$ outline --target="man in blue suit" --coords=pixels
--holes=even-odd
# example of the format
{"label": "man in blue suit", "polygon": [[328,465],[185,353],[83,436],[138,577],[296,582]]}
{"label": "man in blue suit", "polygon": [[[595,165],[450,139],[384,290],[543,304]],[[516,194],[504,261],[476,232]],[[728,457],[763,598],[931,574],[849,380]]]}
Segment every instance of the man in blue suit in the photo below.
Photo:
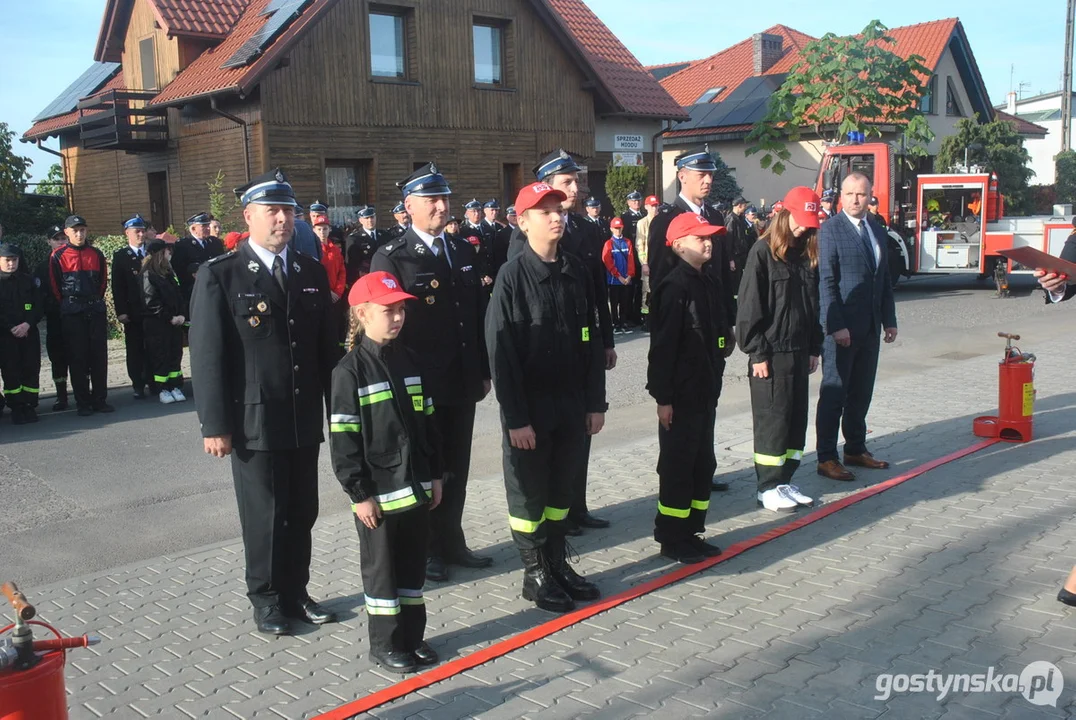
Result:
{"label": "man in blue suit", "polygon": [[[881,329],[886,343],[892,343],[897,337],[895,306],[887,259],[887,233],[868,215],[868,203],[872,195],[872,184],[864,174],[852,173],[842,182],[841,195],[843,210],[822,225],[819,235],[819,270],[821,319],[826,335],[823,347],[823,377],[816,419],[818,474],[835,480],[850,481],[856,477],[845,466],[886,469],[889,463],[874,458],[866,449],[866,417],[871,401],[878,363]],[[838,430],[844,430],[844,465],[837,459]]]}

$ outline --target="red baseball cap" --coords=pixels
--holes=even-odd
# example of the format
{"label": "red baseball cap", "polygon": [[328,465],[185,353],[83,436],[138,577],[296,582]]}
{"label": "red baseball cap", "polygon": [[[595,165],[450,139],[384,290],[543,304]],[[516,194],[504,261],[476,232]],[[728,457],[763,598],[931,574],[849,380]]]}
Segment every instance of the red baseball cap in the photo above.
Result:
{"label": "red baseball cap", "polygon": [[706,236],[727,234],[726,228],[709,224],[701,215],[688,212],[676,216],[670,223],[666,235],[666,245],[671,246],[674,241],[687,236]]}
{"label": "red baseball cap", "polygon": [[647,197],[644,204],[647,206],[657,206],[661,204],[657,196],[652,195]]}
{"label": "red baseball cap", "polygon": [[539,205],[546,197],[553,197],[562,203],[568,197],[561,191],[554,188],[546,183],[538,182],[526,186],[521,189],[513,206],[518,214],[520,214]]}
{"label": "red baseball cap", "polygon": [[624,226],[623,220],[618,217],[614,217],[610,223],[610,228],[618,228],[622,229]]}
{"label": "red baseball cap", "polygon": [[808,187],[800,186],[791,189],[785,197],[782,206],[789,211],[797,225],[808,228],[820,228],[818,213],[820,209],[820,200],[818,195]]}
{"label": "red baseball cap", "polygon": [[313,226],[326,225],[332,225],[327,215],[319,214],[316,220],[314,221]]}
{"label": "red baseball cap", "polygon": [[348,295],[348,303],[352,306],[363,303],[372,302],[381,305],[390,305],[400,301],[417,299],[412,295],[404,292],[397,279],[390,273],[383,271],[376,271],[360,277],[353,285]]}

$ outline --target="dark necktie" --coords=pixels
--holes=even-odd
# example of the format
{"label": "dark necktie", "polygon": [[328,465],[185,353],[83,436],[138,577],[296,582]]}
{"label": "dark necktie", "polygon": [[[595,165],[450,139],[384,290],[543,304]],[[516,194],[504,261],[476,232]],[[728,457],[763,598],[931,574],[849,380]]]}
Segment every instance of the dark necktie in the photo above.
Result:
{"label": "dark necktie", "polygon": [[432,246],[434,249],[438,260],[444,263],[445,267],[449,269],[450,265],[445,246],[442,238],[438,236],[433,239]]}
{"label": "dark necktie", "polygon": [[859,227],[859,236],[867,251],[870,263],[872,269],[876,267],[875,248],[868,231],[866,218],[860,220]]}
{"label": "dark necktie", "polygon": [[284,271],[284,266],[283,261],[280,256],[276,256],[273,262],[272,274],[275,280],[282,291],[286,293],[287,291],[286,277]]}

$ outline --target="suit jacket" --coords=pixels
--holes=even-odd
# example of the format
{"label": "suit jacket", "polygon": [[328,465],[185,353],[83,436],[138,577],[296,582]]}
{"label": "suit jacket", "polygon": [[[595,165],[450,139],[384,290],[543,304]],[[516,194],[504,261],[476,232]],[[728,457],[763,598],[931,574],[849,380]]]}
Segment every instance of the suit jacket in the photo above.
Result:
{"label": "suit jacket", "polygon": [[111,279],[111,289],[116,315],[127,315],[135,322],[141,315],[143,310],[141,276],[142,261],[137,252],[128,245],[116,250],[112,256]]}
{"label": "suit jacket", "polygon": [[[1072,262],[1076,262],[1076,231],[1074,231],[1067,239],[1060,255],[1062,259]],[[1065,293],[1059,302],[1066,301],[1076,296],[1076,278],[1070,278]],[[1045,299],[1048,304],[1052,302],[1050,295],[1046,292]]]}
{"label": "suit jacket", "polygon": [[427,393],[437,405],[455,405],[480,401],[484,394],[483,381],[491,379],[483,327],[490,292],[482,286],[476,253],[470,242],[446,233],[445,243],[451,262],[450,270],[426,245],[413,229],[408,229],[400,238],[378,249],[371,260],[371,271],[387,271],[397,278],[405,291],[418,299],[407,302],[407,318],[398,340],[414,351],[421,365],[423,383]]}
{"label": "suit jacket", "polygon": [[288,249],[287,293],[283,292],[247,242],[236,250],[209,262],[199,271],[191,303],[190,354],[193,374],[197,379],[196,405],[203,437],[231,434],[235,447],[259,451],[288,450],[322,443],[325,418],[324,394],[330,392],[332,371],[340,356],[337,321],[330,311],[332,305],[326,271],[317,259]]}
{"label": "suit jacket", "polygon": [[865,218],[880,248],[878,263],[870,254],[851,221],[843,211],[823,223],[819,233],[819,287],[821,320],[826,334],[830,335],[842,329],[848,329],[854,341],[864,339],[882,328],[897,327],[894,299],[888,264],[887,232],[867,217]]}

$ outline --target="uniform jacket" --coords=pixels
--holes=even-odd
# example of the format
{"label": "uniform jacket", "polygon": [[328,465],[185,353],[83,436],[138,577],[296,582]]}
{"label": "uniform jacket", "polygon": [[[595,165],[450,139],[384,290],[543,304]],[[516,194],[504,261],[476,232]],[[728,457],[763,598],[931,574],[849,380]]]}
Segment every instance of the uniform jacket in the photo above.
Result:
{"label": "uniform jacket", "polygon": [[508,259],[509,249],[512,237],[516,227],[508,225],[504,225],[494,236],[492,250],[492,270],[494,274],[494,279]]}
{"label": "uniform jacket", "polygon": [[611,234],[609,223],[603,217],[591,218],[589,215],[581,214],[580,217],[585,222],[592,224],[598,228],[598,235],[602,238],[608,238]]}
{"label": "uniform jacket", "polygon": [[380,245],[386,238],[386,233],[375,228],[371,233],[360,227],[354,232],[348,235],[345,241],[345,256],[346,280],[348,287],[360,277],[369,273],[373,255]]}
{"label": "uniform jacket", "polygon": [[642,210],[638,211],[634,211],[629,209],[623,214],[620,217],[624,225],[624,236],[634,241],[635,238],[636,228],[639,221],[646,217],[646,212]]}
{"label": "uniform jacket", "polygon": [[223,242],[214,237],[208,237],[201,243],[191,236],[186,236],[175,241],[171,263],[175,271],[188,302],[194,285],[194,276],[190,269],[192,265],[201,265],[225,253]]}
{"label": "uniform jacket", "polygon": [[425,394],[418,361],[412,351],[396,341],[381,346],[362,335],[356,347],[341,359],[333,373],[330,418],[330,446],[334,473],[353,503],[374,497],[384,514],[400,512],[428,502],[432,492],[432,480],[441,478],[443,471],[439,433],[431,416],[435,413],[434,399]]}
{"label": "uniform jacket", "polygon": [[[651,288],[656,287],[666,273],[680,261],[675,252],[666,245],[668,227],[673,218],[682,213],[691,211],[682,197],[678,197],[673,205],[663,205],[650,224],[648,243],[648,254]],[[735,322],[735,297],[736,289],[731,263],[733,259],[731,244],[727,235],[714,237],[711,261],[704,268],[713,274],[720,284],[720,292],[725,314],[724,326],[732,327]],[[710,224],[724,226],[724,221],[719,211],[703,203],[702,215]]]}
{"label": "uniform jacket", "polygon": [[[623,285],[618,279],[618,275],[634,279],[635,273],[635,258],[631,241],[625,235],[620,238],[611,237],[605,243],[602,254],[602,260],[607,272],[607,284],[613,286]],[[616,257],[620,253],[626,260],[623,273],[619,271]]]}
{"label": "uniform jacket", "polygon": [[59,315],[60,311],[60,305],[58,300],[53,294],[51,288],[51,257],[44,260],[35,268],[34,273],[35,286],[40,290],[43,300],[43,307],[44,311],[47,316]]}
{"label": "uniform jacket", "polygon": [[383,232],[379,231],[379,235],[384,235],[380,238],[381,244],[387,244],[402,237],[406,233],[409,228],[405,228],[397,223]]}
{"label": "uniform jacket", "polygon": [[140,278],[141,304],[145,317],[151,317],[170,322],[173,317],[180,316],[186,317],[188,312],[178,280],[174,274],[163,276],[152,272],[146,271],[141,273]]}
{"label": "uniform jacket", "polygon": [[9,274],[0,273],[0,332],[3,338],[0,342],[16,340],[8,331],[24,322],[29,323],[31,334],[37,333],[37,326],[44,316],[44,297],[33,275],[20,271]]}
{"label": "uniform jacket", "polygon": [[332,370],[340,356],[336,320],[330,312],[331,303],[326,272],[317,259],[288,250],[286,295],[276,284],[268,267],[262,266],[248,241],[232,252],[211,261],[198,274],[191,305],[190,354],[193,376],[199,379],[196,402],[203,438],[230,434],[236,447],[262,451],[293,449],[322,443],[326,396],[330,388]]}
{"label": "uniform jacket", "polygon": [[107,284],[107,267],[105,257],[101,251],[87,244],[77,247],[69,243],[52,252],[50,263],[50,278],[51,292],[59,303],[61,314],[75,314],[84,312],[106,313],[104,298]]}
{"label": "uniform jacket", "polygon": [[134,319],[140,315],[142,310],[142,288],[140,280],[142,265],[142,259],[137,251],[129,246],[116,250],[112,256],[111,275],[111,289],[116,315],[127,315]]}
{"label": "uniform jacket", "polygon": [[875,259],[871,256],[852,223],[844,212],[840,212],[823,224],[819,232],[819,253],[820,311],[825,333],[830,335],[842,329],[848,329],[854,341],[863,339],[883,327],[896,327],[895,305],[888,265],[887,232],[872,222],[871,230],[877,242],[881,244],[879,261],[875,268]]}
{"label": "uniform jacket", "polygon": [[726,238],[731,247],[737,270],[742,272],[749,252],[758,240],[758,235],[754,226],[741,214],[729,213],[726,219],[727,234]]}
{"label": "uniform jacket", "polygon": [[477,402],[484,396],[483,382],[489,379],[489,364],[483,337],[483,325],[489,294],[482,286],[475,251],[469,243],[451,235],[445,235],[445,243],[451,262],[451,269],[438,259],[413,230],[409,229],[402,237],[378,249],[371,263],[371,271],[387,271],[398,279],[404,290],[418,299],[407,303],[407,320],[397,341],[415,352],[419,360],[426,390],[443,406]]}
{"label": "uniform jacket", "polygon": [[713,410],[720,394],[725,363],[725,348],[731,333],[722,299],[723,289],[711,272],[697,270],[674,254],[675,263],[656,286],[652,286],[650,347],[648,359],[647,388],[659,405],[669,405],[687,411]]}
{"label": "uniform jacket", "polygon": [[343,255],[334,243],[330,242],[321,245],[321,262],[327,273],[330,290],[343,299],[347,288],[345,266]]}
{"label": "uniform jacket", "polygon": [[295,220],[293,235],[289,244],[290,249],[295,250],[314,258],[320,259],[322,250],[320,240],[314,232],[311,225],[304,220]]}
{"label": "uniform jacket", "polygon": [[604,350],[597,338],[595,295],[591,275],[581,261],[571,253],[561,251],[551,269],[528,245],[504,266],[495,286],[486,320],[486,335],[497,398],[508,429],[518,429],[530,425],[537,429],[552,427],[565,405],[580,413],[600,413],[606,411]]}
{"label": "uniform jacket", "polygon": [[775,260],[766,241],[758,240],[749,252],[739,291],[736,336],[740,349],[749,354],[751,363],[756,364],[769,360],[775,352],[805,351],[814,356],[821,356],[823,336],[819,315],[818,273],[797,250],[791,249],[786,253],[786,261]]}
{"label": "uniform jacket", "polygon": [[471,244],[476,254],[476,265],[481,276],[492,278],[494,274],[493,267],[493,255],[492,250],[494,234],[484,222],[472,226],[467,220],[460,224],[459,237]]}

